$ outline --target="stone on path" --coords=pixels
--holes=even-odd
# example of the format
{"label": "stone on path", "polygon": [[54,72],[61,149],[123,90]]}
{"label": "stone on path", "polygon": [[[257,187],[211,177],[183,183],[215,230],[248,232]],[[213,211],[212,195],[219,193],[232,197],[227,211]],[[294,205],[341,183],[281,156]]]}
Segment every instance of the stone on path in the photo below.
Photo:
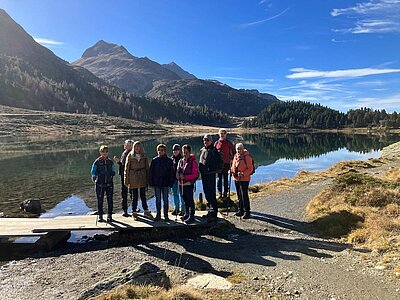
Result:
{"label": "stone on path", "polygon": [[204,274],[198,275],[189,279],[186,284],[188,286],[199,289],[229,289],[232,287],[232,283],[231,283],[223,277],[208,273]]}
{"label": "stone on path", "polygon": [[97,283],[92,287],[82,293],[78,299],[83,300],[91,298],[113,289],[124,284],[141,285],[151,284],[168,288],[170,287],[170,282],[164,271],[157,266],[149,262],[145,262],[137,266],[133,266],[129,268],[124,269],[117,273],[111,276],[104,280]]}

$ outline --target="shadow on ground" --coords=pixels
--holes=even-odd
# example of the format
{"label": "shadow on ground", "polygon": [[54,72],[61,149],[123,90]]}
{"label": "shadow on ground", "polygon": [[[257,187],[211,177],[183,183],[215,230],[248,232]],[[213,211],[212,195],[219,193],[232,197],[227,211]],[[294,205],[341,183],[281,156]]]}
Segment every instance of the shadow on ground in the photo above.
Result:
{"label": "shadow on ground", "polygon": [[[172,245],[157,243],[161,241],[126,243],[118,243],[110,245],[107,241],[82,244],[67,243],[61,248],[55,251],[34,253],[20,253],[10,250],[6,252],[2,248],[0,254],[0,261],[33,257],[37,258],[46,257],[56,257],[61,255],[96,251],[114,247],[131,247],[136,250],[165,261],[170,265],[201,273],[212,273],[225,277],[231,274],[215,268],[221,264],[214,264],[213,259],[242,263],[247,263],[269,267],[278,265],[279,260],[289,260],[293,261],[300,260],[302,255],[329,259],[333,256],[328,252],[340,252],[347,248],[347,244],[310,239],[289,238],[250,233],[232,226],[219,231],[215,230],[211,235],[199,236],[190,238],[178,237],[167,239],[172,243],[179,245],[182,250],[173,249]],[[268,222],[274,222],[293,230],[299,230],[304,225],[299,222],[265,214],[257,214],[257,218],[263,215],[262,219]]]}

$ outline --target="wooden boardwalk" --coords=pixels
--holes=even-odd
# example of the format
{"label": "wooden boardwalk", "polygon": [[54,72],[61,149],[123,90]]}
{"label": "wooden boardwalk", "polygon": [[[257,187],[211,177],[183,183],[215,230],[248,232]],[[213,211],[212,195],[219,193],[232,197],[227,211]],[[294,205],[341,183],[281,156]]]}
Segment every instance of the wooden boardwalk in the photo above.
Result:
{"label": "wooden boardwalk", "polygon": [[[99,223],[96,215],[70,216],[63,216],[52,218],[0,218],[0,239],[6,239],[18,237],[43,236],[51,232],[91,231],[99,230],[122,231],[143,231],[158,228],[166,229],[170,228],[172,229],[182,227],[209,227],[210,223],[205,221],[200,217],[207,212],[196,212],[196,221],[188,225],[181,221],[179,215],[176,220],[174,215],[169,215],[170,221],[166,222],[163,220],[156,222],[152,219],[145,217],[139,213],[139,218],[136,222],[132,217],[123,217],[119,214],[114,214],[112,223]],[[224,219],[219,219],[220,223]]]}

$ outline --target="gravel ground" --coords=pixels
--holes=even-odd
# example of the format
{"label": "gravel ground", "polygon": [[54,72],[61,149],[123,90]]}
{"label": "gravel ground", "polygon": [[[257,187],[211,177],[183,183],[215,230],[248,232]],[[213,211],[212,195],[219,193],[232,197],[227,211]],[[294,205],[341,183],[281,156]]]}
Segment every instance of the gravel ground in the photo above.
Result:
{"label": "gravel ground", "polygon": [[[253,218],[249,220],[241,220],[231,215],[225,217],[235,228],[220,233],[216,236],[207,236],[188,238],[176,238],[172,240],[115,247],[108,247],[106,242],[76,245],[71,244],[61,250],[11,262],[0,268],[0,299],[75,299],[86,288],[124,268],[149,260],[167,271],[173,283],[183,283],[191,276],[198,273],[212,273],[225,277],[233,274],[240,275],[242,281],[233,285],[232,292],[236,299],[265,299],[271,296],[285,299],[400,299],[400,282],[387,271],[376,269],[372,263],[363,261],[360,256],[365,250],[353,248],[336,240],[325,240],[317,238],[311,225],[307,223],[305,216],[305,207],[309,201],[331,182],[323,181],[288,191],[283,191],[252,201]],[[380,172],[392,166],[399,167],[399,161],[371,170],[375,173]]]}

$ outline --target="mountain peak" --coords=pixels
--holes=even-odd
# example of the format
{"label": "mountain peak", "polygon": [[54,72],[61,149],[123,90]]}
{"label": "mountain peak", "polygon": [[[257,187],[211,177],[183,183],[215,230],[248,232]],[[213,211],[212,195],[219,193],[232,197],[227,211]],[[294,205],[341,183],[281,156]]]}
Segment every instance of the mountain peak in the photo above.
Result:
{"label": "mountain peak", "polygon": [[179,65],[172,61],[173,62],[171,62],[167,64],[163,64],[163,67],[175,73],[182,79],[196,79],[196,77],[192,74],[186,71],[179,66]]}
{"label": "mountain peak", "polygon": [[119,45],[112,43],[107,42],[103,40],[99,40],[96,44],[89,48],[83,53],[82,58],[96,57],[97,56],[105,54],[119,54],[132,56],[131,55],[122,45]]}

